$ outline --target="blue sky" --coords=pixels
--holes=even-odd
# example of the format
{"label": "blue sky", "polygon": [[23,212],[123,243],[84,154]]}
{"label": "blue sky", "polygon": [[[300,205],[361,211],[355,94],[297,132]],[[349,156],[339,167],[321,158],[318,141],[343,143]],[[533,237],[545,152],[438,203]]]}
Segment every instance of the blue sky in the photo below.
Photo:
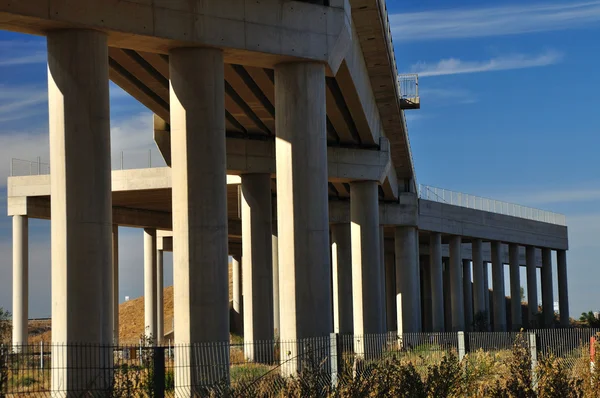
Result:
{"label": "blue sky", "polygon": [[[600,271],[597,260],[600,247],[600,159],[597,154],[599,145],[600,98],[596,92],[600,85],[600,1],[560,1],[528,2],[447,0],[409,1],[387,0],[399,72],[420,72],[421,110],[407,111],[410,137],[418,182],[567,214],[571,247],[568,254],[571,316],[590,309],[600,309]],[[45,42],[43,38],[0,31],[0,203],[5,207],[5,182],[11,158],[48,160]],[[120,151],[125,150],[126,167],[143,166],[152,142],[151,115],[145,108],[111,84],[111,135],[115,168],[120,162]],[[32,220],[30,228],[30,316],[44,317],[50,315],[49,221]],[[121,227],[121,298],[142,296],[142,232]],[[11,308],[11,219],[0,216],[0,307]],[[172,283],[171,257],[166,255],[165,284]]]}

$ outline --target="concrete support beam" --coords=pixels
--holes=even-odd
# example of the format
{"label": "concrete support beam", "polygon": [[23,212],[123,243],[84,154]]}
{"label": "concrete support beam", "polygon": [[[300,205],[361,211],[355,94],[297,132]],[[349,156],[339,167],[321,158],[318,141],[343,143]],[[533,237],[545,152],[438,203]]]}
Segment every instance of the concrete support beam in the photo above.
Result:
{"label": "concrete support beam", "polygon": [[566,250],[557,250],[557,268],[559,303],[560,323],[561,327],[567,327],[570,325],[569,312],[568,286],[567,273],[567,269]]}
{"label": "concrete support beam", "polygon": [[58,396],[68,395],[93,383],[100,391],[110,382],[101,369],[112,366],[112,357],[102,356],[100,361],[90,355],[74,355],[66,349],[67,343],[111,344],[113,335],[112,314],[112,242],[110,128],[107,37],[104,33],[86,30],[61,30],[48,33],[47,41],[48,59],[48,83],[51,186],[51,201],[52,303],[52,342],[65,345],[54,350],[52,357],[52,394]]}
{"label": "concrete support beam", "polygon": [[504,279],[504,265],[501,260],[500,253],[502,242],[495,241],[491,242],[492,262],[493,301],[493,319],[494,331],[501,332],[507,331],[506,306]]}
{"label": "concrete support beam", "polygon": [[[228,292],[228,244],[226,198],[226,171],[224,89],[222,82],[224,77],[223,53],[219,50],[204,48],[178,48],[170,51],[169,55],[172,168],[173,241],[175,344],[186,345],[203,342],[229,342]],[[198,392],[185,387],[228,378],[229,366],[227,349],[215,354],[220,359],[218,368],[212,360],[210,375],[195,371],[188,364],[208,365],[208,358],[191,349],[176,355],[175,388],[183,388],[193,396]]]}
{"label": "concrete support beam", "polygon": [[461,245],[462,241],[460,236],[452,236],[450,239],[450,253],[449,264],[450,280],[451,298],[452,320],[452,331],[465,331],[464,301],[464,295],[462,273],[462,262]]}
{"label": "concrete support beam", "polygon": [[258,342],[274,340],[273,301],[272,218],[271,187],[271,178],[269,174],[242,174],[241,197],[243,268],[244,282],[243,286],[244,308],[243,314],[244,322],[244,340],[247,344],[245,352],[248,359],[258,362],[272,362],[272,356],[269,350],[265,350]]}
{"label": "concrete support beam", "polygon": [[521,295],[520,273],[519,254],[519,247],[515,244],[509,244],[510,278],[511,306],[511,323],[513,331],[519,331],[522,326]]}
{"label": "concrete support beam", "polygon": [[164,343],[164,335],[165,337],[164,328],[164,250],[156,250],[156,282],[157,280],[156,289],[156,341],[159,345]]}
{"label": "concrete support beam", "polygon": [[[396,274],[395,270],[396,266],[395,259],[395,250],[384,250],[383,254],[385,270],[385,293],[386,319],[387,331],[397,331],[397,316],[396,291],[397,293],[396,284]],[[384,247],[386,244],[384,239],[384,241]],[[391,242],[387,243],[391,246]]]}
{"label": "concrete support beam", "polygon": [[113,333],[112,344],[117,345],[119,344],[119,234],[118,225],[114,223],[112,230],[112,265],[113,271],[112,288],[113,296],[112,300],[113,322]]}
{"label": "concrete support beam", "polygon": [[484,265],[482,257],[482,242],[479,238],[472,241],[473,285],[473,303],[474,315],[479,317],[487,311],[486,304],[485,295],[488,294],[485,289],[484,272]]}
{"label": "concrete support beam", "polygon": [[353,334],[353,296],[352,273],[352,259],[351,228],[349,223],[345,224],[331,224],[332,267],[333,295],[333,308],[334,332],[342,334]]}
{"label": "concrete support beam", "polygon": [[12,342],[15,351],[24,351],[25,347],[20,347],[28,344],[28,296],[29,286],[28,275],[29,263],[28,254],[29,250],[28,241],[28,217],[16,215],[12,217],[13,228],[12,232],[13,250],[13,296],[12,319]]}
{"label": "concrete support beam", "polygon": [[[382,333],[382,319],[384,311],[381,301],[381,265],[380,234],[378,204],[378,190],[377,183],[372,181],[355,182],[350,185],[351,207],[352,276],[353,290],[353,311],[354,335],[359,336]],[[359,348],[355,347],[357,353],[365,353],[366,347],[362,346]],[[359,342],[364,343],[363,338]],[[398,308],[402,308],[399,304]]]}
{"label": "concrete support beam", "polygon": [[[278,201],[277,206],[279,257],[280,316],[280,335],[282,341],[292,341],[312,337],[328,336],[332,327],[331,283],[328,202],[326,128],[325,65],[314,63],[288,63],[275,66],[276,154],[277,184]],[[283,371],[295,373],[299,364],[295,362]],[[297,356],[297,346],[288,347],[293,358]]]}
{"label": "concrete support beam", "polygon": [[430,259],[432,310],[432,332],[444,332],[444,305],[443,282],[443,272],[441,250],[441,234],[437,233],[430,233]]}
{"label": "concrete support beam", "polygon": [[462,259],[462,274],[464,297],[465,330],[466,331],[472,331],[473,321],[473,285],[471,281],[471,261],[467,259]]}
{"label": "concrete support beam", "polygon": [[145,320],[144,335],[148,338],[152,340],[155,345],[158,340],[157,331],[157,320],[156,316],[157,312],[157,259],[156,236],[156,230],[147,228],[144,231],[144,308]]}
{"label": "concrete support beam", "polygon": [[547,248],[542,248],[542,263],[541,276],[542,298],[543,321],[544,327],[549,328],[554,326],[554,306],[553,285],[552,266],[551,249]]}
{"label": "concrete support beam", "polygon": [[534,246],[526,246],[526,261],[527,283],[528,318],[529,328],[538,327],[540,326],[536,324],[539,304],[538,299],[537,272],[535,250]]}
{"label": "concrete support beam", "polygon": [[421,321],[420,323],[421,304],[419,294],[419,267],[417,251],[417,231],[415,227],[395,227],[395,234],[396,276],[396,302],[398,315],[397,320],[398,325],[402,325],[402,330],[398,326],[399,332],[417,333],[421,331]]}

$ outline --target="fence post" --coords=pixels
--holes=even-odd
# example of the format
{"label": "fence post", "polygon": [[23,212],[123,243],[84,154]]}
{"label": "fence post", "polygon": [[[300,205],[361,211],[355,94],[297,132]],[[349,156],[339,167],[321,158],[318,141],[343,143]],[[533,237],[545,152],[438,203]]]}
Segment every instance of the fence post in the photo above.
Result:
{"label": "fence post", "polygon": [[465,334],[462,330],[457,333],[458,341],[458,361],[462,361],[465,356],[466,352],[465,338]]}
{"label": "fence post", "polygon": [[154,347],[153,364],[153,386],[154,398],[165,398],[165,347]]}
{"label": "fence post", "polygon": [[536,372],[537,364],[537,337],[535,333],[529,333],[529,343],[531,358],[531,365],[532,379],[533,387],[536,388],[537,386],[537,376]]}
{"label": "fence post", "polygon": [[330,333],[330,361],[331,381],[332,387],[336,388],[338,384],[338,376],[339,368],[341,357],[341,348],[339,342],[339,334],[335,333]]}

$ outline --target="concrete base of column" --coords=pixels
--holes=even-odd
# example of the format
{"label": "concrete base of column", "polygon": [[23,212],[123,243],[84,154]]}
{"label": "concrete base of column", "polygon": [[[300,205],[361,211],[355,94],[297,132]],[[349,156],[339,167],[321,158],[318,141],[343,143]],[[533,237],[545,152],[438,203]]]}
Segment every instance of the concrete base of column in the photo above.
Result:
{"label": "concrete base of column", "polygon": [[13,302],[12,325],[12,337],[13,349],[17,352],[23,351],[28,343],[28,250],[28,220],[27,216],[15,215],[12,220],[13,224]]}
{"label": "concrete base of column", "polygon": [[242,259],[234,256],[231,258],[232,274],[232,287],[233,291],[232,298],[232,309],[231,330],[233,334],[242,335],[243,331],[243,311],[242,282],[241,275]]}
{"label": "concrete base of column", "polygon": [[391,240],[384,240],[384,250],[383,252],[385,268],[385,294],[386,316],[386,321],[387,331],[397,331],[397,318],[396,295],[396,273],[395,252],[394,245]]}
{"label": "concrete base of column", "polygon": [[443,332],[445,328],[444,299],[443,267],[442,262],[441,239],[441,234],[437,233],[430,233],[430,263],[432,312],[432,332]]}
{"label": "concrete base of column", "polygon": [[156,258],[157,252],[156,239],[156,230],[147,228],[144,231],[144,303],[145,323],[144,334],[150,343],[154,344],[158,341],[157,330],[157,321],[156,317],[157,311],[157,262]]}
{"label": "concrete base of column", "polygon": [[156,256],[156,279],[157,283],[156,298],[156,306],[157,310],[156,319],[156,340],[159,345],[163,344],[164,340],[164,267],[163,263],[164,259],[164,253],[162,250],[158,250]]}
{"label": "concrete base of column", "polygon": [[542,267],[541,272],[542,294],[542,306],[544,327],[549,328],[554,327],[554,302],[552,268],[551,249],[547,248],[542,248]]}
{"label": "concrete base of column", "polygon": [[531,246],[526,246],[526,259],[527,281],[527,290],[528,312],[528,324],[530,328],[540,327],[537,321],[539,309],[538,299],[537,270],[537,266],[535,256],[535,248]]}
{"label": "concrete base of column", "polygon": [[471,279],[471,262],[467,259],[462,259],[462,266],[463,270],[462,274],[464,295],[463,294],[464,300],[465,328],[465,331],[472,331],[473,325],[473,285]]}
{"label": "concrete base of column", "polygon": [[462,253],[461,249],[462,241],[460,236],[452,236],[450,239],[449,249],[450,255],[449,262],[451,298],[452,327],[452,331],[465,331],[464,301],[464,294],[462,274]]}
{"label": "concrete base of column", "polygon": [[506,305],[504,273],[504,265],[501,256],[501,242],[492,242],[491,246],[492,260],[493,302],[493,321],[494,331],[499,332],[503,332],[507,331]]}
{"label": "concrete base of column", "polygon": [[346,334],[353,334],[353,307],[352,299],[353,295],[352,284],[352,270],[351,249],[352,251],[350,225],[348,222],[347,224],[331,224],[332,266],[333,294],[334,330],[335,333]]}
{"label": "concrete base of column", "polygon": [[522,326],[521,295],[519,249],[518,245],[512,243],[509,247],[510,277],[511,305],[511,327],[513,331],[519,331]]}
{"label": "concrete base of column", "polygon": [[561,327],[566,327],[570,326],[569,308],[568,289],[567,269],[566,250],[557,250],[557,267],[559,295],[559,303],[560,323]]}
{"label": "concrete base of column", "polygon": [[417,231],[415,227],[395,227],[395,234],[396,274],[396,284],[397,294],[401,299],[402,306],[397,308],[398,314],[398,324],[402,323],[402,333],[417,333],[421,331],[420,318],[421,307],[420,309],[418,258],[416,250],[416,243]]}

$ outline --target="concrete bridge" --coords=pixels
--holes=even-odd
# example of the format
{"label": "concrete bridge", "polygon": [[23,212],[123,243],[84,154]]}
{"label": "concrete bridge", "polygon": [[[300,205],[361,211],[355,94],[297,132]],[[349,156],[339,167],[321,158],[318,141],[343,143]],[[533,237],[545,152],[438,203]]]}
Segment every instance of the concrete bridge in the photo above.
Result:
{"label": "concrete bridge", "polygon": [[[118,266],[116,247],[118,225],[144,228],[146,320],[148,333],[162,337],[159,300],[162,269],[161,250],[172,247],[174,268],[175,344],[229,341],[228,255],[233,255],[244,279],[244,339],[250,341],[280,339],[288,341],[325,336],[334,331],[358,335],[397,332],[469,330],[474,314],[493,312],[493,330],[522,327],[520,302],[513,300],[510,323],[505,312],[504,262],[510,264],[510,296],[519,294],[519,266],[527,266],[529,310],[537,313],[537,268],[541,266],[544,318],[549,327],[554,320],[551,251],[556,249],[561,323],[568,324],[567,229],[564,225],[424,198],[418,191],[403,109],[418,108],[418,100],[407,101],[401,92],[384,0],[265,1],[40,0],[0,3],[0,29],[47,36],[50,119],[50,175],[11,177],[8,182],[8,211],[14,226],[14,344],[27,342],[27,219],[52,218],[52,334],[54,343],[111,344],[117,336]],[[111,172],[108,83],[110,79],[154,112],[154,139],[169,167]],[[54,367],[52,383],[66,391],[80,384],[76,367]],[[189,368],[180,367],[175,383],[188,383],[196,377]],[[493,300],[486,300],[487,263],[492,262]],[[66,350],[62,359],[75,362]]]}

